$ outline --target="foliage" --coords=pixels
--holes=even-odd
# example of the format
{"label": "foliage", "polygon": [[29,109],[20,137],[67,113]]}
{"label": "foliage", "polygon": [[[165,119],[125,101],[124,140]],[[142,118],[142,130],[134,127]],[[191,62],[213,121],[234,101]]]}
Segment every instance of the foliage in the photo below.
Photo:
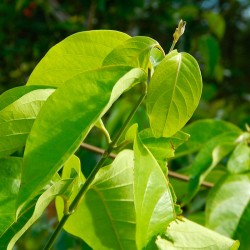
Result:
{"label": "foliage", "polygon": [[[201,249],[238,249],[239,242],[229,238],[240,239],[244,248],[249,242],[239,231],[248,232],[249,204],[249,131],[245,132],[233,125],[222,121],[204,120],[193,123],[183,128],[193,114],[198,105],[201,96],[202,82],[199,66],[195,59],[189,54],[172,50],[166,55],[162,47],[153,38],[137,36],[133,37],[117,31],[101,30],[76,33],[54,46],[37,65],[25,86],[12,89],[0,96],[2,105],[0,113],[1,129],[0,145],[6,146],[1,152],[1,219],[0,246],[10,249],[21,236],[41,215],[55,197],[59,223],[46,246],[49,249],[63,228],[71,234],[80,238],[94,249],[171,249],[197,247]],[[168,179],[166,165],[174,157],[179,160],[198,151],[191,168],[183,169],[190,178],[184,199],[179,199],[186,205],[197,193],[203,181],[214,174],[214,168],[222,161],[226,162],[227,166],[221,175],[222,180],[214,183],[215,187],[210,191],[206,209],[206,225],[211,228],[229,237],[228,238],[183,218],[177,200],[179,189],[175,183],[171,185]],[[96,126],[107,139],[107,149],[90,174],[83,178],[84,164],[75,155],[83,140],[90,136]],[[108,115],[120,100],[125,100],[120,96],[134,93],[140,96],[131,106],[131,113],[125,110],[129,114],[114,137],[104,126],[109,124]],[[141,128],[141,123],[135,114],[140,106],[145,110],[143,120],[149,119],[148,126]],[[114,150],[118,154],[113,162],[108,159]],[[231,201],[240,201],[231,210],[228,205]],[[137,119],[138,125],[134,124],[128,129],[132,118]],[[244,197],[239,197],[239,191],[243,187],[245,191]],[[208,135],[203,136],[204,128],[209,128]],[[232,220],[224,219],[232,214]],[[142,103],[145,97],[146,109]],[[12,197],[6,203],[6,196]],[[25,146],[24,152],[19,151]]]}

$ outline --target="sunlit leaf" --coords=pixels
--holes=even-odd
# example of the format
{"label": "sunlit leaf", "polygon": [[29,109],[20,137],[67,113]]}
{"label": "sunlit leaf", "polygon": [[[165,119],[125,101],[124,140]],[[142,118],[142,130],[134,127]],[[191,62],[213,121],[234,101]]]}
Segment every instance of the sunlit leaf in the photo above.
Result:
{"label": "sunlit leaf", "polygon": [[142,142],[149,150],[153,155],[161,167],[163,171],[166,171],[166,168],[167,160],[174,157],[175,153],[175,150],[182,144],[189,139],[189,135],[183,132],[179,131],[174,135],[170,137],[163,137],[155,138],[153,134],[151,129],[145,129],[140,132],[139,135],[142,141]]}
{"label": "sunlit leaf", "polygon": [[228,170],[232,173],[242,173],[250,170],[250,148],[247,144],[247,143],[242,142],[236,147],[234,151],[231,155],[228,162],[227,166]]}
{"label": "sunlit leaf", "polygon": [[[164,52],[157,41],[149,37],[137,36],[138,37],[133,37],[129,39],[122,43],[110,52],[104,60],[102,65],[128,65],[134,67],[140,67],[146,69],[150,66],[150,58],[152,58],[153,64],[157,64],[162,57],[152,48],[157,48],[160,53],[164,56]],[[151,55],[152,49],[153,51]]]}
{"label": "sunlit leaf", "polygon": [[9,243],[8,246],[7,250],[12,250],[16,242],[29,227],[33,225],[35,221],[39,218],[50,203],[51,201],[55,199],[56,196],[60,195],[64,195],[65,191],[67,193],[69,188],[70,190],[71,188],[73,180],[74,179],[69,179],[65,180],[62,180],[58,182],[53,185],[42,194],[39,198],[35,206],[34,212],[30,218],[26,223],[14,236]]}
{"label": "sunlit leaf", "polygon": [[148,150],[142,143],[138,135],[135,140],[134,149],[135,154],[134,185],[134,193],[136,217],[136,241],[138,249],[143,249],[153,237],[165,231],[169,223],[176,218],[174,207],[174,203],[169,186],[168,182],[156,160]]}
{"label": "sunlit leaf", "polygon": [[206,225],[210,228],[224,235],[232,238],[236,238],[242,241],[242,249],[247,249],[250,244],[249,234],[250,228],[249,220],[250,208],[250,175],[228,175],[221,180],[210,192],[206,204]]}
{"label": "sunlit leaf", "polygon": [[153,75],[149,86],[147,100],[147,110],[149,117],[152,130],[156,137],[167,137],[171,136],[181,129],[191,117],[199,102],[202,86],[202,81],[199,67],[195,59],[190,55],[186,53],[179,53],[174,51],[169,53],[156,69]]}
{"label": "sunlit leaf", "polygon": [[0,96],[0,157],[9,155],[24,146],[29,133],[36,117],[42,106],[49,96],[53,93],[54,89],[45,89],[33,86],[25,87],[18,87],[10,90],[6,92]]}
{"label": "sunlit leaf", "polygon": [[96,30],[92,31],[79,32],[68,37],[50,49],[48,53],[44,57],[36,67],[29,78],[27,85],[41,85],[58,86],[74,76],[87,70],[95,69],[100,67],[103,60],[110,51],[124,41],[130,38],[130,36],[121,32],[109,30]]}
{"label": "sunlit leaf", "polygon": [[[81,203],[74,214],[72,214],[63,228],[68,232],[83,239],[86,243],[94,249],[100,249],[104,250],[115,249],[125,249],[136,250],[135,235],[135,214],[133,188],[133,172],[134,164],[133,159],[134,155],[132,151],[126,150],[118,154],[118,155],[112,164],[101,169],[96,176],[89,188]],[[57,209],[61,219],[63,208],[61,200],[57,200]]]}
{"label": "sunlit leaf", "polygon": [[144,71],[140,69],[131,69],[130,67],[116,66],[110,66],[96,70],[85,72],[76,76],[58,88],[51,96],[45,104],[39,114],[32,128],[32,130],[27,140],[24,156],[24,161],[20,191],[18,197],[18,206],[23,205],[35,196],[35,194],[47,184],[51,178],[60,168],[63,164],[77,149],[90,130],[95,124],[123,92],[132,85],[137,83],[146,81],[146,75]]}
{"label": "sunlit leaf", "polygon": [[175,221],[171,222],[169,227],[167,230],[165,235],[161,237],[159,236],[156,241],[159,250],[175,250],[179,249],[188,250],[194,249],[205,250],[237,250],[239,246],[239,242],[230,239],[193,222],[183,218],[182,221]]}

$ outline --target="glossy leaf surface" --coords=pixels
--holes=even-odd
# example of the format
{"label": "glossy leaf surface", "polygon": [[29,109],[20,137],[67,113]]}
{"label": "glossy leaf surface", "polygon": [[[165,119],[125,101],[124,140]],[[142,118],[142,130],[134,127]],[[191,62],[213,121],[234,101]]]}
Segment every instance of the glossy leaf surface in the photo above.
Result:
{"label": "glossy leaf surface", "polygon": [[133,37],[125,41],[118,46],[110,52],[104,60],[102,65],[126,65],[134,67],[140,67],[146,70],[150,65],[150,59],[151,51],[153,51],[152,56],[153,63],[156,64],[162,57],[152,48],[158,48],[159,52],[164,56],[164,52],[157,41],[149,37],[137,36],[138,37]]}
{"label": "glossy leaf surface", "polygon": [[[118,154],[118,155],[112,164],[101,169],[94,180],[75,213],[71,215],[71,216],[63,228],[68,232],[83,239],[90,246],[94,249],[100,249],[104,250],[115,249],[125,249],[136,250],[135,236],[135,214],[133,188],[133,172],[134,164],[133,159],[134,155],[132,151],[126,150]],[[63,210],[62,204],[58,199],[57,208],[60,218]]]}
{"label": "glossy leaf surface", "polygon": [[179,249],[188,250],[192,249],[207,250],[237,250],[239,246],[239,242],[230,239],[193,222],[189,220],[183,218],[182,221],[175,221],[171,222],[169,227],[166,232],[165,237],[158,237],[156,241],[159,250],[175,250]]}
{"label": "glossy leaf surface", "polygon": [[147,100],[147,110],[150,121],[150,125],[155,136],[158,137],[167,137],[171,136],[181,129],[191,117],[199,102],[201,94],[202,85],[202,81],[199,67],[195,59],[190,55],[186,53],[179,53],[175,51],[169,53],[156,69],[149,86]]}
{"label": "glossy leaf surface", "polygon": [[241,249],[248,249],[243,247],[248,247],[250,243],[249,236],[250,225],[249,223],[249,215],[250,193],[250,175],[228,175],[220,181],[220,183],[213,188],[210,193],[207,200],[206,205],[206,225],[210,228],[222,234],[234,238],[236,235],[238,240],[244,242]]}
{"label": "glossy leaf surface", "polygon": [[27,138],[35,119],[41,108],[44,103],[47,99],[54,91],[53,89],[44,89],[34,86],[27,87],[19,87],[8,91],[0,96],[0,157],[9,155],[24,146]]}
{"label": "glossy leaf surface", "polygon": [[176,218],[174,207],[174,203],[168,182],[156,160],[153,156],[143,144],[137,135],[134,145],[135,160],[134,179],[134,190],[136,218],[136,240],[138,249],[143,249],[153,237],[164,232],[170,222]]}
{"label": "glossy leaf surface", "polygon": [[107,30],[96,30],[92,31],[79,32],[68,37],[50,49],[49,51],[39,63],[32,73],[27,83],[29,85],[40,85],[59,86],[74,76],[87,70],[95,69],[100,67],[103,60],[110,51],[124,41],[130,38],[130,36],[122,32]]}
{"label": "glossy leaf surface", "polygon": [[58,88],[55,92],[48,100],[39,114],[35,122],[31,132],[27,140],[24,158],[21,186],[18,199],[18,207],[34,197],[36,193],[46,185],[54,174],[58,171],[63,164],[76,150],[89,131],[94,125],[110,107],[117,98],[128,88],[133,84],[146,80],[146,73],[140,69],[131,69],[130,67],[116,66],[110,66],[82,73],[71,79],[65,84]]}

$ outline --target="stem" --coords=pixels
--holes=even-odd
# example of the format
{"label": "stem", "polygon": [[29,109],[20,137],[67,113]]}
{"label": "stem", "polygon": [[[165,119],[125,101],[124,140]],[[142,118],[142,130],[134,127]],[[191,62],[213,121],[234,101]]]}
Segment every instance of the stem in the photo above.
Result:
{"label": "stem", "polygon": [[67,213],[63,215],[62,219],[61,219],[46,245],[45,244],[44,250],[49,250],[54,243],[60,232],[71,214],[73,214],[87,191],[90,185],[93,181],[95,177],[99,170],[103,167],[105,162],[110,155],[116,144],[127,127],[130,121],[136,112],[138,108],[141,104],[145,97],[147,92],[147,84],[143,82],[143,93],[136,104],[126,120],[123,125],[114,139],[109,145],[108,149],[104,152],[101,159],[100,160],[94,168],[80,189],[78,193],[70,205]]}
{"label": "stem", "polygon": [[[181,181],[188,182],[190,178],[187,176],[179,173],[173,172],[175,171],[168,170],[168,176]],[[81,148],[88,150],[92,152],[94,152],[98,154],[103,154],[105,151],[102,149],[89,144],[83,143],[81,144]],[[215,185],[213,183],[204,181],[200,185],[206,188],[211,188]],[[114,159],[117,156],[114,154],[110,154],[109,157]]]}
{"label": "stem", "polygon": [[172,52],[176,44],[176,42],[174,40],[173,42],[168,53]]}

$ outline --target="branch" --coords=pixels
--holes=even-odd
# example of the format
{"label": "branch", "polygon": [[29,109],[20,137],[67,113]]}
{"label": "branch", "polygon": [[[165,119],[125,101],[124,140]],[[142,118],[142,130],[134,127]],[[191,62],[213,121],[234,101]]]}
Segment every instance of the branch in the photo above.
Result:
{"label": "branch", "polygon": [[[80,147],[82,148],[102,155],[103,153],[104,155],[105,150],[102,149],[92,145],[85,143],[81,143]],[[189,181],[189,177],[185,175],[174,172],[169,170],[168,173],[169,176],[176,179],[187,182]],[[201,186],[208,188],[211,188],[215,185],[212,183],[203,181],[201,184]],[[116,156],[116,154],[111,153],[109,156],[109,157],[114,159]]]}

